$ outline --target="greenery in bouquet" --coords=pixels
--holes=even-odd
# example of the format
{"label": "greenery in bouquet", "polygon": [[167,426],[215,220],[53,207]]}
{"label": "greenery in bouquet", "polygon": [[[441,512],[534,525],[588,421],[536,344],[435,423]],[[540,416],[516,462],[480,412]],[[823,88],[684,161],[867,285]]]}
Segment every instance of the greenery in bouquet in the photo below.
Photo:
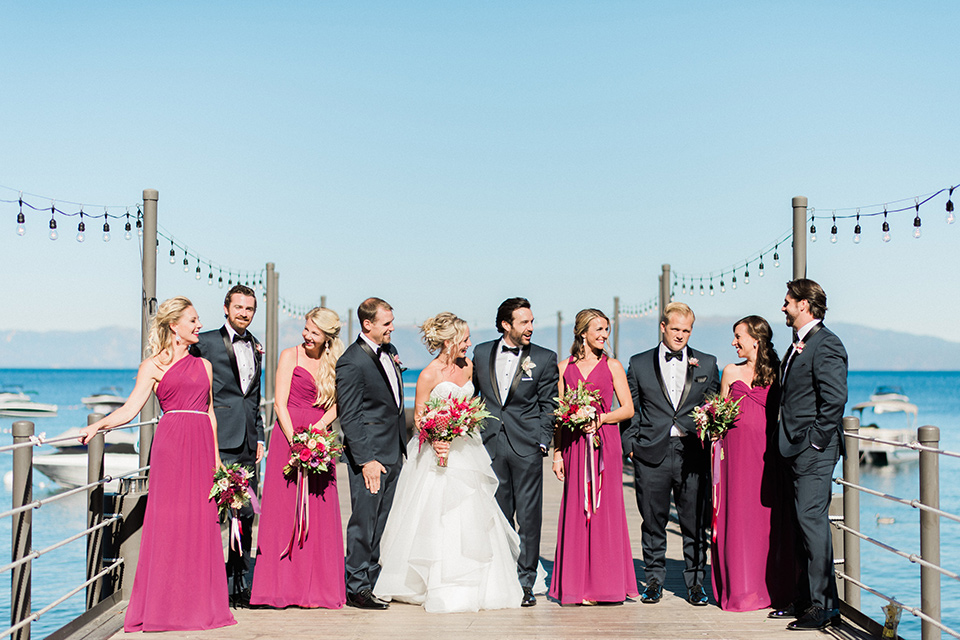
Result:
{"label": "greenery in bouquet", "polygon": [[561,397],[555,398],[558,403],[558,407],[554,412],[557,424],[562,427],[566,427],[577,432],[582,431],[584,427],[599,417],[601,404],[601,395],[599,391],[588,389],[581,379],[576,388],[568,387]]}
{"label": "greenery in bouquet", "polygon": [[314,425],[295,427],[291,444],[291,454],[290,459],[283,469],[284,475],[292,475],[300,471],[304,473],[323,473],[329,471],[343,453],[343,447],[332,430],[319,427],[319,423]]}
{"label": "greenery in bouquet", "polygon": [[704,441],[722,438],[734,425],[735,419],[739,415],[741,398],[734,400],[716,395],[707,396],[704,404],[694,409],[691,415],[694,419],[699,437]]}
{"label": "greenery in bouquet", "polygon": [[250,501],[250,492],[249,481],[253,474],[250,470],[238,463],[233,463],[214,470],[214,483],[208,499],[215,500],[220,517],[230,510],[236,510],[241,508]]}
{"label": "greenery in bouquet", "polygon": [[[486,409],[483,401],[478,396],[468,399],[456,398],[451,396],[447,398],[432,398],[427,401],[427,410],[421,418],[419,432],[419,442],[421,446],[426,442],[444,441],[449,442],[458,437],[475,433],[483,428],[484,421],[492,416]],[[446,458],[438,456],[437,462],[438,466],[446,466]]]}

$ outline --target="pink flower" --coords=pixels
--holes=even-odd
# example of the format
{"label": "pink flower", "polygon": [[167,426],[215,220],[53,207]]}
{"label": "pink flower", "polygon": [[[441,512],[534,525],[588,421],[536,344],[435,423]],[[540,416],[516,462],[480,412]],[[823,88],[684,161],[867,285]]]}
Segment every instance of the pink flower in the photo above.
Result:
{"label": "pink flower", "polygon": [[796,344],[795,348],[795,352],[798,354],[802,353],[803,350],[806,344],[802,341],[800,341]]}
{"label": "pink flower", "polygon": [[693,367],[699,367],[699,362],[698,358],[692,357],[688,359],[688,366]]}
{"label": "pink flower", "polygon": [[304,448],[300,451],[299,455],[299,459],[304,462],[308,461],[311,457],[311,453],[308,449]]}

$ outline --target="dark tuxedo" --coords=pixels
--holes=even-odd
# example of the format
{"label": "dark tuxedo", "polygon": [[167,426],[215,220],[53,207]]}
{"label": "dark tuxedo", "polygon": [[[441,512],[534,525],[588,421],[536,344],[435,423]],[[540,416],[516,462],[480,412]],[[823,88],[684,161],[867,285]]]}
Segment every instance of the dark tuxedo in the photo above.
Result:
{"label": "dark tuxedo", "polygon": [[[682,534],[685,564],[684,579],[688,589],[704,582],[707,545],[706,529],[709,509],[709,453],[698,437],[691,413],[696,406],[702,404],[706,395],[718,392],[720,384],[716,357],[686,347],[685,363],[686,369],[682,393],[675,407],[661,372],[659,346],[630,358],[627,377],[635,408],[634,418],[622,424],[623,451],[632,453],[638,507],[642,516],[642,544],[647,584],[653,577],[663,586],[666,575],[666,527],[669,516],[671,492],[676,505]],[[671,436],[671,428],[674,424],[684,433],[683,437]]]}
{"label": "dark tuxedo", "polygon": [[[256,471],[257,463],[256,459],[257,445],[264,440],[264,429],[262,416],[260,412],[261,388],[260,380],[262,355],[259,342],[250,334],[251,346],[254,358],[254,375],[245,394],[242,390],[236,354],[226,326],[216,330],[199,333],[199,342],[190,349],[194,354],[211,362],[212,376],[213,405],[217,423],[218,446],[221,459],[225,464],[238,463]],[[247,504],[239,512],[242,533],[241,538],[241,553],[230,548],[227,564],[227,570],[234,592],[250,586],[252,577],[248,575],[245,584],[238,584],[233,580],[238,576],[249,573],[251,567],[250,556],[254,513],[251,505]],[[250,485],[256,492],[259,475],[255,472]]]}
{"label": "dark tuxedo", "polygon": [[798,544],[798,556],[801,572],[799,605],[814,605],[827,610],[837,609],[839,604],[834,574],[832,541],[829,520],[832,474],[842,449],[842,417],[847,397],[847,356],[841,340],[820,322],[805,335],[801,352],[792,344],[783,359],[782,390],[778,438],[779,450],[793,480]]}
{"label": "dark tuxedo", "polygon": [[[345,569],[347,594],[355,594],[374,587],[380,570],[379,559],[380,541],[393,498],[403,460],[406,431],[401,372],[395,360],[397,350],[390,344],[382,345],[391,356],[391,374],[396,376],[400,398],[398,403],[384,367],[376,354],[362,338],[347,348],[336,364],[336,380],[338,415],[343,433],[351,497],[352,511],[347,528]],[[370,461],[379,461],[388,471],[382,475],[379,493],[373,494],[366,488],[361,467]]]}
{"label": "dark tuxedo", "polygon": [[[496,356],[501,340],[495,340],[477,345],[474,350],[474,386],[493,418],[486,421],[482,434],[483,442],[492,461],[492,467],[499,481],[496,498],[503,513],[512,524],[515,518],[521,543],[518,570],[521,586],[532,588],[536,578],[539,556],[542,507],[543,457],[552,440],[559,377],[556,353],[533,344],[521,348],[515,374],[505,398],[501,398],[496,372]],[[524,365],[528,358],[532,367]]]}

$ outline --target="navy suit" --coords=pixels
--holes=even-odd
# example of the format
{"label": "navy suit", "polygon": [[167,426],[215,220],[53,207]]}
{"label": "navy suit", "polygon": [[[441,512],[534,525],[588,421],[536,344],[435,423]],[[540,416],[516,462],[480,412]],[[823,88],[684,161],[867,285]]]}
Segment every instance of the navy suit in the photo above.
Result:
{"label": "navy suit", "polygon": [[[659,346],[630,358],[627,377],[635,408],[634,418],[621,424],[624,452],[632,453],[638,507],[642,516],[642,545],[647,583],[653,577],[663,586],[666,575],[666,530],[672,493],[676,504],[682,535],[685,564],[684,579],[688,589],[704,582],[707,545],[706,529],[709,509],[709,453],[698,438],[691,413],[696,406],[702,404],[706,395],[717,392],[720,388],[719,373],[715,357],[686,347],[687,369],[682,393],[676,408],[672,403],[660,369]],[[682,437],[670,436],[672,425],[677,425],[686,435]]]}
{"label": "navy suit", "polygon": [[[259,343],[251,334],[251,346],[254,354],[255,372],[246,393],[242,391],[236,355],[229,334],[225,326],[219,329],[200,333],[198,343],[192,346],[191,353],[212,362],[212,378],[213,406],[217,422],[217,434],[220,457],[225,464],[238,463],[256,471],[257,463],[256,458],[257,444],[264,440],[263,418],[260,412],[261,386],[260,382],[262,353]],[[250,575],[246,582],[235,579],[239,576],[248,573],[251,567],[250,558],[254,514],[251,504],[246,504],[239,512],[242,533],[241,538],[241,552],[230,548],[227,564],[228,576],[233,583],[232,587],[235,592],[250,586]],[[255,492],[258,487],[258,472],[251,479],[251,486]]]}
{"label": "navy suit", "polygon": [[[393,499],[405,451],[406,428],[401,371],[395,362],[396,350],[391,344],[382,345],[391,356],[400,396],[399,405],[379,358],[361,336],[347,348],[336,364],[336,380],[338,415],[343,434],[352,506],[352,511],[347,528],[345,569],[347,594],[355,594],[374,587],[380,570],[379,559],[381,537]],[[386,473],[381,475],[380,493],[373,494],[366,488],[362,473],[362,465],[375,460],[386,468]]]}
{"label": "navy suit", "polygon": [[833,565],[833,553],[829,517],[832,473],[843,447],[842,430],[842,417],[847,397],[847,355],[840,339],[821,323],[814,326],[804,338],[803,349],[798,352],[793,345],[785,354],[778,438],[779,450],[793,480],[796,523],[799,532],[797,549],[801,570],[799,607],[814,605],[827,610],[838,609],[839,603]]}
{"label": "navy suit", "polygon": [[[496,378],[495,363],[500,339],[477,345],[474,350],[474,387],[493,417],[486,421],[482,434],[483,442],[491,459],[492,467],[499,481],[496,498],[507,520],[513,523],[515,515],[521,546],[518,567],[518,576],[523,587],[533,587],[538,568],[542,511],[543,457],[552,440],[559,376],[556,353],[533,344],[522,347],[515,375],[505,398],[501,398]],[[528,358],[533,367],[523,367]]]}

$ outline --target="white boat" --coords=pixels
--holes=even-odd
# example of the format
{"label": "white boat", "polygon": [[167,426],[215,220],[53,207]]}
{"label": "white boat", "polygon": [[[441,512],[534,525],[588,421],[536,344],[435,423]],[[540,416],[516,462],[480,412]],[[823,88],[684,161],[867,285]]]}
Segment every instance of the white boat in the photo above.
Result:
{"label": "white boat", "polygon": [[[33,456],[33,467],[64,488],[74,488],[87,484],[87,467],[88,457],[85,453],[58,453]],[[135,454],[115,453],[105,453],[104,458],[104,474],[115,477],[135,470],[140,467],[139,456]],[[115,491],[119,483],[116,479],[106,484],[106,491]]]}
{"label": "white boat", "polygon": [[54,404],[49,404],[33,402],[28,394],[20,390],[7,390],[0,392],[0,416],[17,417],[47,417],[56,416],[58,411],[58,406]]}
{"label": "white boat", "polygon": [[[853,405],[852,410],[857,413],[861,423],[860,428],[860,435],[887,441],[908,444],[918,441],[916,428],[918,409],[916,405],[908,402],[909,398],[898,388],[880,386],[868,401]],[[897,445],[860,440],[860,463],[881,467],[896,463],[915,461],[919,458],[919,451]],[[868,408],[876,415],[889,414],[903,414],[907,420],[907,426],[903,428],[895,428],[879,427],[876,423],[864,424],[864,413]]]}
{"label": "white boat", "polygon": [[[120,453],[137,454],[139,450],[139,431],[135,429],[115,429],[105,433],[105,453]],[[85,453],[87,447],[79,442],[80,428],[73,427],[49,439],[58,441],[49,443],[49,445],[57,448],[60,453]],[[71,439],[60,441],[62,437]]]}
{"label": "white boat", "polygon": [[110,413],[121,406],[126,402],[126,397],[122,396],[119,388],[112,387],[102,389],[97,393],[88,396],[81,399],[82,403],[95,413],[101,413],[105,415]]}

